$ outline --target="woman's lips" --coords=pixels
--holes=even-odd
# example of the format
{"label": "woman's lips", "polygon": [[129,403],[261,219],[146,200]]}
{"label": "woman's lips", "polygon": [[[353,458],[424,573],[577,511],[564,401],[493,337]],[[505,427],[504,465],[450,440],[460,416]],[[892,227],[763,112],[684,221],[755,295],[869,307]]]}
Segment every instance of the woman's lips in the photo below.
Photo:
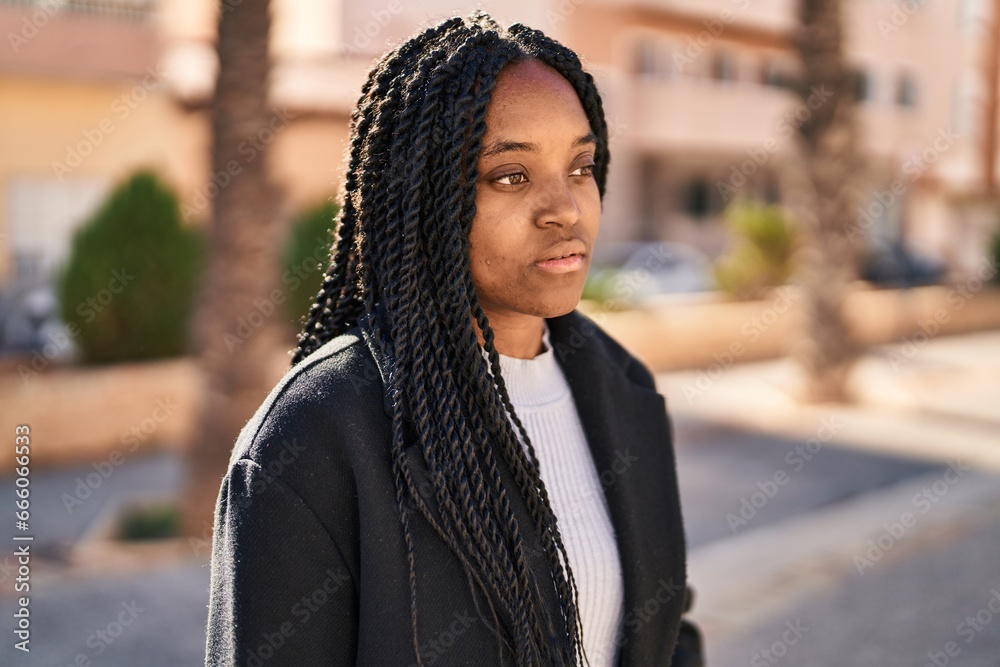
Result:
{"label": "woman's lips", "polygon": [[575,271],[583,268],[584,264],[584,259],[582,255],[578,254],[573,254],[568,256],[557,259],[543,260],[535,263],[538,268],[551,273],[563,273]]}

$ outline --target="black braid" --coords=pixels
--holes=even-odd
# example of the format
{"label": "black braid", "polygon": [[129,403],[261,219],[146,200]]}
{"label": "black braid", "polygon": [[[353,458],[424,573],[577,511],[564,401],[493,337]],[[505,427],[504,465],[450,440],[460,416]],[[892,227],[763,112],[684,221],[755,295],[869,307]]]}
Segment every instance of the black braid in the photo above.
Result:
{"label": "black braid", "polygon": [[[329,268],[302,330],[291,362],[294,366],[335,337],[364,322],[380,354],[390,362],[386,388],[393,404],[391,452],[398,510],[409,562],[412,640],[421,665],[417,627],[416,555],[411,532],[412,511],[417,511],[454,552],[464,568],[478,608],[480,594],[492,616],[501,657],[515,660],[518,665],[581,665],[585,660],[576,584],[530,439],[511,403],[501,372],[492,328],[478,300],[470,272],[468,238],[475,212],[477,165],[486,129],[485,118],[497,77],[506,66],[534,58],[556,69],[575,89],[597,139],[594,175],[603,198],[608,164],[607,127],[595,82],[571,50],[519,23],[504,29],[480,11],[466,19],[452,18],[417,35],[382,57],[371,69],[352,117],[347,170]],[[422,497],[407,465],[405,449],[413,439],[430,472],[434,488],[433,499]],[[525,499],[534,525],[518,525],[508,495],[514,491]],[[527,556],[538,548],[550,567],[545,574],[530,570]],[[553,586],[561,606],[553,611],[543,604],[543,586]],[[499,473],[501,460],[513,473],[516,489],[506,487]],[[480,346],[474,323],[485,340]]]}

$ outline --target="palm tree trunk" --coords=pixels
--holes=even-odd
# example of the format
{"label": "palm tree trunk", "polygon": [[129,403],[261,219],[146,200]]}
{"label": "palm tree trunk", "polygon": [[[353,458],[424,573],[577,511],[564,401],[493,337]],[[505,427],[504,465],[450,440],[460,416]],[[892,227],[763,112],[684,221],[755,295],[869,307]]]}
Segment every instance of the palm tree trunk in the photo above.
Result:
{"label": "palm tree trunk", "polygon": [[852,338],[842,306],[856,276],[861,241],[855,236],[858,203],[857,182],[862,166],[857,152],[856,105],[856,79],[847,68],[844,59],[840,0],[799,0],[799,27],[794,39],[801,68],[798,103],[809,115],[797,127],[798,155],[784,175],[788,203],[801,231],[797,281],[801,286],[805,315],[801,342],[791,352],[805,373],[804,399],[808,401],[840,401],[849,399],[847,382],[852,365],[860,353],[860,347]]}
{"label": "palm tree trunk", "polygon": [[186,535],[199,537],[202,548],[210,542],[214,506],[236,436],[274,384],[272,359],[280,343],[284,317],[269,296],[278,283],[277,252],[282,193],[268,175],[268,147],[278,126],[268,104],[270,18],[268,0],[242,0],[235,5],[223,0],[220,11],[217,47],[219,66],[212,115],[212,213],[209,236],[209,262],[195,314],[193,336],[204,383],[198,423],[188,454],[187,491],[184,498],[184,528]]}

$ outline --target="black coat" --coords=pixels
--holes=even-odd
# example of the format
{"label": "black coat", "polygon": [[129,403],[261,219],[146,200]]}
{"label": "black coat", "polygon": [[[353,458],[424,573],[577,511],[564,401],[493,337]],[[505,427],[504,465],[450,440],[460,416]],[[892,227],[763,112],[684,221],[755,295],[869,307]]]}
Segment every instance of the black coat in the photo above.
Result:
{"label": "black coat", "polygon": [[[298,667],[334,665],[394,666],[415,664],[410,617],[411,594],[405,545],[399,522],[389,451],[391,425],[381,378],[383,367],[357,329],[327,343],[287,373],[239,434],[217,501],[212,557],[206,664],[213,665],[286,665]],[[649,371],[591,321],[577,312],[549,320],[550,340],[571,389],[606,494],[622,563],[625,617],[619,639],[621,667],[657,666],[696,667],[702,664],[700,635],[681,615],[691,601],[686,586],[685,549],[669,417]],[[411,517],[415,561],[419,639],[424,665],[500,665],[496,638],[485,625],[490,613],[480,616],[459,561],[421,515]],[[408,462],[419,488],[429,488],[430,476],[416,447],[408,448]],[[508,494],[520,526],[532,526],[528,508],[517,492]],[[548,571],[543,552],[529,549],[526,558],[536,572]],[[499,466],[510,488],[517,488],[501,458]],[[556,609],[554,590],[547,601]]]}

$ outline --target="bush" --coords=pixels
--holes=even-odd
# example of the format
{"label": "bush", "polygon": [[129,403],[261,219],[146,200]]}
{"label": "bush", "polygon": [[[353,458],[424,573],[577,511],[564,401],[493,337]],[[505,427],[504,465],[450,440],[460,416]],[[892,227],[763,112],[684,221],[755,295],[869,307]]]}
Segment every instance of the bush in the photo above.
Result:
{"label": "bush", "polygon": [[992,238],[988,249],[989,261],[991,262],[994,272],[992,278],[994,284],[1000,285],[1000,227],[998,227]]}
{"label": "bush", "polygon": [[73,236],[68,260],[56,281],[62,318],[73,333],[84,363],[104,363],[167,357],[182,354],[186,349],[189,315],[204,256],[203,242],[199,231],[181,224],[177,198],[151,171],[141,170],[118,187],[92,217]]}
{"label": "bush", "polygon": [[296,330],[300,330],[322,285],[322,279],[329,264],[333,237],[332,230],[339,207],[331,200],[327,200],[303,212],[293,223],[284,251],[282,283],[287,287],[288,297],[285,301],[286,309]]}
{"label": "bush", "polygon": [[713,268],[718,287],[740,299],[753,299],[762,297],[769,289],[786,283],[792,273],[793,267],[792,259],[795,241],[795,230],[785,217],[780,207],[751,200],[734,200],[724,212],[724,222],[736,238],[728,253],[717,260]]}
{"label": "bush", "polygon": [[617,282],[618,273],[613,267],[592,267],[588,273],[580,299],[592,301],[604,305],[612,301],[615,297],[614,288]]}
{"label": "bush", "polygon": [[117,537],[122,540],[131,541],[137,541],[168,538],[177,536],[180,532],[181,520],[180,510],[173,503],[165,502],[149,502],[131,506],[123,512],[118,525]]}

